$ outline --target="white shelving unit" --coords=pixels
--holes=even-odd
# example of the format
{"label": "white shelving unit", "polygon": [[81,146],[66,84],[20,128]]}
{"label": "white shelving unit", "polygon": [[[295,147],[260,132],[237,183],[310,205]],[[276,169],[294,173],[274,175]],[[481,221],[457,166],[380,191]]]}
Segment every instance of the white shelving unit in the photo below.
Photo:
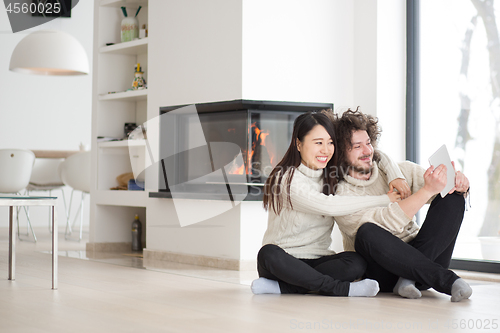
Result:
{"label": "white shelving unit", "polygon": [[121,139],[125,136],[124,127],[126,123],[135,123],[139,126],[147,120],[148,90],[129,90],[132,86],[135,64],[140,63],[146,83],[148,70],[148,38],[121,43],[121,22],[124,16],[120,7],[125,6],[129,15],[134,15],[140,5],[142,7],[137,17],[141,28],[143,24],[148,25],[148,0],[95,0],[94,13],[93,93],[92,128],[92,171],[90,243],[122,243],[131,241],[130,227],[136,213],[145,225],[147,196],[147,191],[128,191],[110,190],[118,185],[116,178],[122,174],[132,172],[133,164],[144,165],[145,140],[130,140],[97,142],[97,137],[108,137]]}
{"label": "white shelving unit", "polygon": [[145,6],[149,5],[147,0],[103,0],[101,1],[100,2],[100,6],[103,7],[114,7],[129,6],[137,8],[139,6]]}
{"label": "white shelving unit", "polygon": [[143,191],[119,191],[101,190],[95,192],[96,199],[99,203],[99,205],[123,206],[124,207],[145,207],[147,199],[147,192]]}
{"label": "white shelving unit", "polygon": [[132,41],[100,47],[99,51],[100,53],[121,54],[139,55],[147,52],[148,38],[145,38]]}
{"label": "white shelving unit", "polygon": [[127,91],[114,93],[110,93],[103,95],[99,95],[99,100],[102,101],[117,101],[121,100],[126,101],[136,101],[147,100],[147,96],[148,92],[146,88],[143,90]]}
{"label": "white shelving unit", "polygon": [[128,147],[144,147],[145,145],[145,140],[123,140],[119,141],[115,141],[99,142],[98,145],[99,148],[107,148]]}

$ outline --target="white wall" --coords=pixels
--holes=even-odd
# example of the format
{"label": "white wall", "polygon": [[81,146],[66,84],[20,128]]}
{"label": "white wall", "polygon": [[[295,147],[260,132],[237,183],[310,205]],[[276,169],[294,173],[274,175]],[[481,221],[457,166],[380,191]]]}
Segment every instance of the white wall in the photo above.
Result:
{"label": "white wall", "polygon": [[153,115],[158,115],[160,106],[164,106],[228,100],[241,98],[241,60],[242,56],[241,39],[241,1],[227,0],[213,0],[209,1],[197,0],[164,0],[149,2],[150,19],[149,32],[150,41],[148,46],[149,66],[155,65],[155,70],[150,72],[148,87],[151,96],[148,100],[148,110],[153,110]]}
{"label": "white wall", "polygon": [[[72,9],[72,18],[59,18],[34,28],[13,34],[11,28],[4,5],[0,5],[0,75],[0,121],[2,128],[0,132],[0,148],[23,148],[37,150],[78,150],[80,143],[90,146],[91,110],[91,75],[71,77],[60,77],[25,75],[9,71],[10,56],[18,42],[30,32],[42,29],[53,29],[67,32],[77,39],[84,47],[91,63],[93,32],[93,1],[82,0]],[[42,209],[31,209],[32,224],[45,226],[48,222],[48,213]],[[7,211],[0,210],[0,227],[7,226]],[[60,225],[63,225],[64,208],[61,200],[59,207]],[[88,202],[86,217],[88,225]]]}
{"label": "white wall", "polygon": [[[376,106],[377,96],[377,46],[378,42],[377,25],[377,5],[380,0],[354,0],[354,15],[351,23],[353,27],[354,50],[353,51],[354,55],[353,80],[353,99],[352,104],[347,106],[354,109],[359,105],[363,112],[375,115],[377,114]],[[337,110],[340,112],[345,111],[344,108]]]}
{"label": "white wall", "polygon": [[345,0],[341,1],[319,0],[306,1],[294,0],[243,0],[242,63],[242,96],[246,99],[334,103],[336,111],[340,113],[349,108],[360,106],[362,111],[378,116],[384,130],[379,146],[397,160],[404,159],[406,65],[406,6],[403,0]]}
{"label": "white wall", "polygon": [[[226,0],[160,0],[149,0],[149,21],[148,64],[150,69],[148,87],[148,119],[159,116],[159,108],[164,106],[242,99],[242,1]],[[147,210],[147,249],[152,250],[212,256],[234,259],[240,258],[240,235],[239,206],[227,212],[209,220],[192,226],[181,228],[170,199],[149,199]],[[157,183],[157,172],[151,168],[152,172],[148,174],[146,188],[155,188]],[[208,202],[200,202],[195,209],[200,209],[207,203],[213,208],[223,202]],[[148,127],[148,139],[151,131]]]}
{"label": "white wall", "polygon": [[380,148],[391,156],[395,160],[400,161],[405,159],[405,151],[406,87],[406,2],[398,0],[379,0],[377,12],[377,35],[378,39],[377,52],[377,115],[383,130],[380,142]]}
{"label": "white wall", "polygon": [[310,0],[312,1],[288,0],[243,0],[243,98],[248,99],[311,102],[325,102],[337,105],[351,105],[353,96],[353,75],[353,32],[352,28],[353,8],[352,1]]}
{"label": "white wall", "polygon": [[[214,217],[198,223],[183,227],[182,228],[172,199],[151,199],[147,209],[147,249],[153,251],[160,251],[237,260],[241,257],[240,240],[241,227],[240,220],[241,208],[245,203]],[[219,211],[223,210],[227,203],[222,201],[211,201],[205,200],[192,203],[193,209],[199,211],[213,208]]]}
{"label": "white wall", "polygon": [[359,106],[363,112],[377,116],[383,131],[380,142],[379,147],[397,161],[405,159],[405,102],[406,80],[406,5],[404,1],[396,0],[354,0],[354,51],[355,63],[353,71],[354,83],[354,99],[351,108]]}

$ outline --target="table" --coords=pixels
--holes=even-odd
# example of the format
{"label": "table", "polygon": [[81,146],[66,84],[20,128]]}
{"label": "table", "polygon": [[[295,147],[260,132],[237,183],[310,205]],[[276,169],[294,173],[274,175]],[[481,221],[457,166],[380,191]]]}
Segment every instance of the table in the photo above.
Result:
{"label": "table", "polygon": [[7,197],[0,197],[0,206],[9,206],[9,257],[8,280],[15,280],[15,259],[16,229],[17,225],[15,222],[17,214],[17,207],[26,206],[52,206],[52,285],[52,289],[57,289],[58,285],[57,275],[58,263],[58,243],[57,220],[57,212],[55,208],[57,204],[57,197],[13,196]]}
{"label": "table", "polygon": [[81,151],[73,151],[53,150],[31,150],[35,155],[36,158],[67,158],[67,157],[80,152]]}

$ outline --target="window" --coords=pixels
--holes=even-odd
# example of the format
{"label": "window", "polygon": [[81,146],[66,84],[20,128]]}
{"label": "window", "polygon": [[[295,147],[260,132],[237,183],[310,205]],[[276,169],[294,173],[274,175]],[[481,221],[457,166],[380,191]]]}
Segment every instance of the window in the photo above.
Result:
{"label": "window", "polygon": [[[408,0],[409,24],[415,18],[416,35],[414,40],[409,27],[409,46],[413,45],[415,54],[409,55],[409,87],[415,84],[417,89],[408,91],[410,102],[413,97],[418,109],[409,108],[410,123],[413,109],[418,128],[409,141],[415,150],[413,157],[420,156],[420,164],[428,165],[427,158],[445,142],[457,168],[466,174],[471,184],[471,207],[466,213],[453,255],[454,259],[462,259],[487,263],[496,262],[494,271],[498,271],[500,266],[500,81],[500,1],[460,0]],[[416,68],[415,81],[410,74],[411,68]],[[411,63],[414,55],[417,62]],[[418,7],[412,8],[415,3]]]}

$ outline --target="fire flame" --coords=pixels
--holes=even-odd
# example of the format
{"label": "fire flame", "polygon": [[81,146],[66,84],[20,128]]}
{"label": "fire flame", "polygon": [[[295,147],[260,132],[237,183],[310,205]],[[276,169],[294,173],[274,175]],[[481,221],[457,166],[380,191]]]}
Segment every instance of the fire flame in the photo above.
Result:
{"label": "fire flame", "polygon": [[[246,162],[242,165],[238,166],[234,160],[233,165],[228,173],[233,174],[250,174],[252,170],[249,170],[252,165],[253,158],[257,149],[260,148],[264,148],[269,156],[271,164],[274,166],[275,153],[272,151],[275,149],[269,149],[269,147],[266,147],[266,139],[270,133],[268,130],[261,130],[257,125],[255,121],[248,129],[248,137],[252,139],[252,130],[255,134],[255,138],[252,142],[252,147],[250,152],[244,149],[243,154],[246,155]],[[234,127],[233,129],[228,129],[229,132],[235,131]]]}

